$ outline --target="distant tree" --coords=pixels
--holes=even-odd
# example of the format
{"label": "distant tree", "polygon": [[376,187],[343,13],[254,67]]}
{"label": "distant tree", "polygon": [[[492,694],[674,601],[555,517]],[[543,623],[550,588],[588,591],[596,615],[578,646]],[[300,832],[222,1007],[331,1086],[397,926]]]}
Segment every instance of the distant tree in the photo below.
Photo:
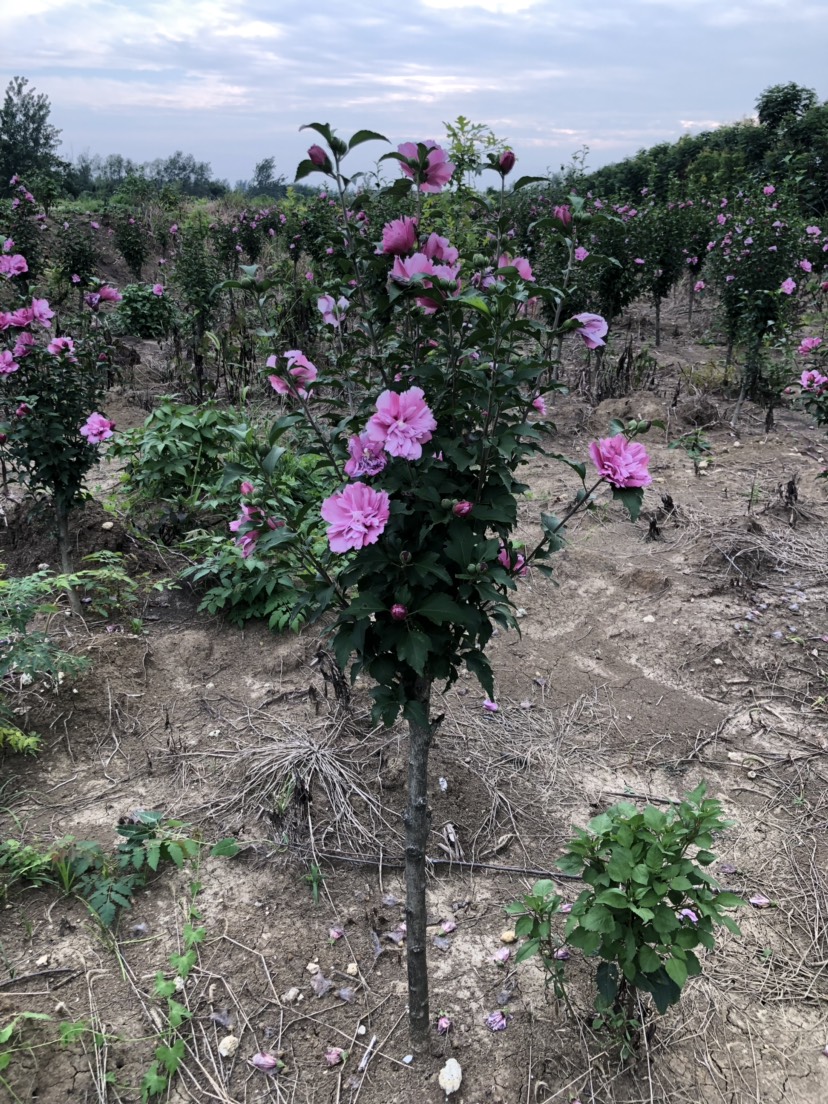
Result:
{"label": "distant tree", "polygon": [[61,132],[49,123],[50,102],[46,93],[36,94],[34,89],[27,90],[28,79],[16,75],[8,84],[0,114],[0,194],[9,194],[9,180],[15,173],[26,179],[59,174],[62,164],[55,155]]}
{"label": "distant tree", "polygon": [[252,179],[246,183],[246,191],[251,195],[265,195],[275,198],[279,198],[286,194],[286,187],[283,175],[275,176],[275,157],[267,157],[256,163]]}
{"label": "distant tree", "polygon": [[818,98],[816,92],[792,82],[767,87],[761,94],[755,103],[760,123],[772,132],[798,119],[818,104]]}

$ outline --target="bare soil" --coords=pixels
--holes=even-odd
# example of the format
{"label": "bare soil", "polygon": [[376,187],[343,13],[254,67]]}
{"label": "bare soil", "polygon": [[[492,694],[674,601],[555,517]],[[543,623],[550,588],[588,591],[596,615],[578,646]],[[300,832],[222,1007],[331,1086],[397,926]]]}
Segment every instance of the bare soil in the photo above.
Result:
{"label": "bare soil", "polygon": [[[89,673],[55,699],[34,691],[20,699],[25,721],[45,737],[38,760],[2,760],[1,832],[42,845],[67,833],[112,845],[119,818],[143,808],[184,819],[209,842],[233,834],[243,848],[235,859],[205,857],[196,871],[163,870],[106,934],[81,902],[50,889],[15,891],[0,906],[0,1025],[20,1009],[49,1013],[53,1021],[24,1026],[25,1046],[5,1073],[19,1101],[136,1102],[155,1047],[160,1002],[152,996],[156,973],[172,977],[168,956],[180,950],[190,883],[196,878],[206,938],[180,999],[192,1012],[186,1054],[168,1100],[321,1104],[437,1104],[445,1098],[436,1076],[449,1055],[462,1064],[462,1104],[593,1104],[683,1101],[729,1104],[822,1104],[828,1097],[828,791],[828,483],[816,479],[828,456],[828,441],[793,409],[779,411],[776,430],[765,435],[763,412],[749,408],[737,433],[729,427],[725,402],[697,385],[720,370],[724,350],[700,343],[706,322],[703,308],[688,336],[677,306],[666,323],[655,388],[591,407],[576,397],[557,400],[555,450],[579,457],[612,416],[661,417],[670,427],[649,436],[654,482],[637,525],[610,503],[574,524],[551,583],[534,574],[520,585],[521,635],[500,633],[492,647],[500,710],[485,714],[477,683],[465,678],[439,704],[446,714],[431,758],[432,858],[462,860],[434,865],[430,883],[432,1012],[450,1015],[454,1028],[408,1064],[404,945],[393,941],[402,917],[401,812],[404,804],[405,732],[372,729],[367,719],[365,687],[358,683],[350,712],[340,710],[320,669],[316,634],[276,637],[259,625],[240,631],[197,612],[193,597],[178,590],[148,597],[141,636],[65,619],[59,631],[93,662]],[[571,829],[620,799],[671,802],[704,779],[734,823],[716,844],[720,883],[746,897],[764,893],[773,907],[741,911],[742,938],[725,934],[635,1062],[623,1066],[610,1043],[590,1030],[593,967],[575,953],[569,962],[574,1019],[555,1005],[536,966],[494,963],[508,921],[503,909],[559,856]],[[75,521],[78,552],[108,548],[143,557],[135,570],[166,574],[165,562],[130,535],[128,522],[93,502]],[[48,526],[7,503],[0,553],[16,574],[56,560]],[[533,498],[522,506],[521,533],[531,540],[540,510],[563,510],[574,488],[561,464],[539,461],[528,473]],[[686,453],[666,444],[701,423],[714,450],[698,474]],[[106,1035],[105,1045],[55,1043],[57,1021],[84,1019]],[[259,1050],[282,1055],[286,1069],[277,1075],[257,1071],[248,1061]],[[509,1016],[506,1031],[491,1033],[484,1019],[499,1006]],[[133,425],[145,415],[134,393],[119,400]],[[117,481],[106,465],[92,482],[105,498]],[[324,1054],[331,1045],[350,1051],[345,1065],[327,1068]],[[315,903],[306,875],[315,862],[325,875]],[[240,1040],[234,1057],[219,1057],[219,1041],[230,1033]],[[316,969],[334,985],[320,998],[311,986]],[[561,893],[572,900],[579,884],[561,880]],[[659,509],[661,495],[671,495],[675,510]],[[644,315],[630,325],[646,338]],[[376,1036],[367,1069],[358,1067]],[[796,479],[797,503],[785,490]]]}

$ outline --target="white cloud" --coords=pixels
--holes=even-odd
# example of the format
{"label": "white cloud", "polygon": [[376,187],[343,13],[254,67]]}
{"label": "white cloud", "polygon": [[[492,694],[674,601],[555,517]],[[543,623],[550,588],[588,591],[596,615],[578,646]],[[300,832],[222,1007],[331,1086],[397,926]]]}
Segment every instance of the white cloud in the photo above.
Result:
{"label": "white cloud", "polygon": [[518,14],[539,6],[549,0],[420,0],[421,4],[426,8],[438,11],[450,11],[464,9],[475,8],[489,13],[509,15]]}

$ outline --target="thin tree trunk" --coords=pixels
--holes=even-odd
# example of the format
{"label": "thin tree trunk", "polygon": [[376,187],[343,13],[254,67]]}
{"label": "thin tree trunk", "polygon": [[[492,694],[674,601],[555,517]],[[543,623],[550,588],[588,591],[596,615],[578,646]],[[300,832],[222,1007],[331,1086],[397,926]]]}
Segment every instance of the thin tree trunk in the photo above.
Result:
{"label": "thin tree trunk", "polygon": [[655,346],[659,347],[661,343],[661,302],[660,298],[656,298],[655,303]]}
{"label": "thin tree trunk", "polygon": [[[61,565],[61,570],[64,575],[71,575],[74,569],[71,561],[68,522],[68,510],[64,503],[56,502],[55,507],[57,522],[58,546]],[[70,607],[73,614],[80,616],[82,611],[79,597],[74,587],[67,587]]]}
{"label": "thin tree trunk", "polygon": [[[408,802],[404,815],[406,843],[405,860],[409,1028],[412,1044],[423,1047],[428,1039],[430,1023],[427,961],[426,851],[431,815],[428,806],[428,759],[433,730],[430,723],[422,724],[409,719]],[[429,717],[431,682],[420,677],[414,684],[412,697],[422,706],[427,722]]]}
{"label": "thin tree trunk", "polygon": [[688,325],[692,322],[694,303],[694,285],[692,275],[689,284],[688,309],[687,319]]}

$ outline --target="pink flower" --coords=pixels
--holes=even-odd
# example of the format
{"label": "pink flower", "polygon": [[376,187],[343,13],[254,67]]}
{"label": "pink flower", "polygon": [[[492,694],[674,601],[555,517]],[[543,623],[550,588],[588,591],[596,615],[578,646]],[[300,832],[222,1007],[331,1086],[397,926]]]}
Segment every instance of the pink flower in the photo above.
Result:
{"label": "pink flower", "polygon": [[31,407],[27,403],[23,402],[17,407],[15,413],[15,417],[22,418],[28,415],[31,411]]}
{"label": "pink flower", "polygon": [[807,273],[811,272],[813,268],[812,264],[808,259],[804,259],[799,261],[799,266],[801,270]]}
{"label": "pink flower", "polygon": [[439,193],[450,180],[454,172],[455,165],[449,161],[447,152],[437,145],[434,141],[428,140],[418,143],[428,150],[425,167],[419,167],[420,155],[417,143],[410,142],[401,144],[398,148],[398,152],[407,159],[416,163],[418,167],[414,168],[404,162],[400,162],[400,168],[404,175],[417,181],[419,190],[426,193]]}
{"label": "pink flower", "polygon": [[157,296],[160,297],[164,295],[164,290],[163,284],[157,283],[152,286],[152,293]]}
{"label": "pink flower", "polygon": [[45,299],[35,299],[32,300],[31,310],[32,314],[32,321],[38,323],[44,328],[50,328],[51,324],[51,320],[54,316],[54,312],[49,307],[49,302]]}
{"label": "pink flower", "polygon": [[251,1064],[257,1069],[264,1071],[270,1071],[277,1068],[282,1064],[279,1059],[268,1053],[264,1052],[258,1052],[250,1060]]}
{"label": "pink flower", "polygon": [[66,354],[73,360],[76,359],[71,355],[74,351],[74,341],[69,337],[58,337],[51,340],[47,346],[47,351],[53,355],[58,356]]}
{"label": "pink flower", "polygon": [[[300,385],[310,385],[317,379],[318,372],[315,366],[304,355],[300,350],[291,350],[282,355],[287,359],[286,369],[290,377]],[[284,380],[279,375],[270,375],[269,380],[274,390],[281,395],[292,395],[297,394],[302,398],[307,398],[308,392],[304,386],[299,386],[295,391],[290,383]],[[274,355],[267,359],[266,366],[274,369],[278,364],[278,358]]]}
{"label": "pink flower", "polygon": [[509,267],[513,267],[517,270],[519,275],[524,281],[531,282],[535,282],[535,278],[533,274],[529,261],[524,258],[518,257],[513,259],[507,254],[502,254],[498,260],[498,268]]}
{"label": "pink flower", "polygon": [[507,570],[523,579],[528,573],[528,567],[525,561],[525,557],[519,553],[514,553],[514,563],[508,548],[501,542],[499,554],[497,558],[499,563]]}
{"label": "pink flower", "polygon": [[572,223],[572,215],[570,207],[567,205],[561,205],[553,207],[552,216],[567,227]]}
{"label": "pink flower", "polygon": [[0,313],[0,330],[4,330],[10,327],[19,328],[23,328],[31,324],[34,319],[34,313],[32,307],[25,307],[6,314]]}
{"label": "pink flower", "polygon": [[634,259],[634,264],[639,265],[643,265],[646,263],[645,260],[639,257]]}
{"label": "pink flower", "polygon": [[115,427],[115,423],[98,412],[93,412],[89,416],[86,422],[80,429],[80,434],[86,438],[90,444],[98,444],[112,437]]}
{"label": "pink flower", "polygon": [[424,254],[432,261],[442,262],[447,265],[455,265],[459,258],[459,253],[457,249],[449,244],[448,239],[442,237],[436,233],[432,233],[424,244],[423,249]]}
{"label": "pink flower", "polygon": [[404,621],[408,615],[408,611],[406,606],[399,603],[394,603],[390,609],[390,614],[392,619],[398,621]]}
{"label": "pink flower", "polygon": [[781,284],[780,290],[787,295],[791,295],[796,290],[797,284],[792,278],[788,278]]}
{"label": "pink flower", "polygon": [[349,302],[344,296],[335,301],[332,295],[321,296],[317,301],[318,310],[322,313],[324,323],[331,325],[336,328],[340,327],[342,319],[349,306]]}
{"label": "pink flower", "polygon": [[799,353],[804,356],[808,355],[822,344],[822,338],[818,337],[805,337],[802,341],[798,348]]}
{"label": "pink flower", "polygon": [[329,163],[327,155],[323,149],[317,144],[313,144],[308,148],[307,153],[308,159],[316,166],[323,169]]}
{"label": "pink flower", "polygon": [[174,236],[179,233],[179,228],[177,223],[173,223],[169,228],[169,233]]}
{"label": "pink flower", "polygon": [[828,378],[816,370],[808,370],[803,372],[800,379],[800,383],[803,390],[817,392],[821,392],[828,384]]}
{"label": "pink flower", "polygon": [[419,460],[422,455],[422,445],[430,440],[437,425],[431,410],[424,400],[424,392],[418,386],[401,393],[385,390],[376,401],[377,413],[370,418],[366,426],[365,434],[370,440],[380,442],[389,455],[410,460]]}
{"label": "pink flower", "polygon": [[14,361],[12,352],[3,349],[0,353],[0,375],[8,375],[18,370],[19,364]]}
{"label": "pink flower", "polygon": [[345,552],[362,548],[377,541],[384,530],[390,514],[390,506],[388,492],[377,491],[360,482],[349,484],[341,491],[331,496],[322,503],[321,517],[329,523],[327,534],[332,552]]}
{"label": "pink flower", "polygon": [[682,908],[677,914],[679,919],[687,919],[691,924],[696,925],[698,922],[698,914],[693,910],[689,908]]}
{"label": "pink flower", "polygon": [[498,965],[502,965],[508,962],[511,957],[511,952],[508,947],[504,947],[497,950],[492,957],[492,961]]}
{"label": "pink flower", "polygon": [[[418,252],[407,258],[396,256],[391,272],[391,278],[399,282],[409,282],[414,275],[434,275],[434,267],[432,262],[424,253]],[[423,286],[430,287],[428,282]]]}
{"label": "pink flower", "polygon": [[499,170],[503,176],[508,175],[514,167],[516,160],[515,154],[510,150],[505,150],[500,156],[498,162]]}
{"label": "pink flower", "polygon": [[694,285],[694,292],[698,292],[704,290],[706,286],[704,280],[698,280]]}
{"label": "pink flower", "polygon": [[590,255],[588,250],[587,250],[582,246],[580,246],[575,249],[574,253],[574,257],[576,261],[581,262],[585,260]]}
{"label": "pink flower", "polygon": [[243,481],[240,485],[240,493],[244,496],[249,497],[255,493],[255,489],[253,485],[248,481]]}
{"label": "pink flower", "polygon": [[777,189],[772,185],[767,185],[763,187],[763,194],[767,196],[773,195]]}
{"label": "pink flower", "polygon": [[349,445],[350,458],[346,463],[344,469],[349,478],[354,479],[365,477],[370,478],[378,474],[385,468],[387,461],[382,442],[371,440],[364,434],[360,436],[355,435],[350,438]]}
{"label": "pink flower", "polygon": [[439,1016],[436,1029],[439,1035],[446,1035],[451,1029],[453,1025],[452,1019],[444,1014]]}
{"label": "pink flower", "polygon": [[4,253],[8,253],[15,248],[15,243],[13,239],[9,237],[3,243],[2,249]]}
{"label": "pink flower", "polygon": [[452,513],[458,517],[466,517],[472,512],[473,504],[469,501],[464,500],[454,504],[452,508]]}
{"label": "pink flower", "polygon": [[305,272],[305,277],[309,282],[313,282],[314,278],[314,276],[313,272],[309,270]]}
{"label": "pink flower", "polygon": [[508,1016],[501,1011],[497,1010],[486,1017],[485,1022],[486,1026],[493,1032],[497,1032],[505,1030],[508,1024]]}
{"label": "pink flower", "polygon": [[389,254],[403,255],[409,253],[415,248],[417,240],[417,219],[404,216],[388,223],[383,227],[382,236],[382,248],[384,253]]}
{"label": "pink flower", "polygon": [[342,1063],[348,1056],[348,1052],[342,1048],[338,1047],[329,1047],[325,1055],[325,1059],[328,1066],[332,1067]]}
{"label": "pink flower", "polygon": [[482,706],[486,711],[490,712],[494,712],[498,711],[499,707],[495,702],[487,698],[485,698],[482,704]]}
{"label": "pink flower", "polygon": [[90,224],[89,224],[92,229],[96,230],[100,229],[100,224],[96,221],[90,221]]}
{"label": "pink flower", "polygon": [[84,297],[84,302],[93,310],[97,310],[100,302],[100,295],[96,293],[87,293]]}
{"label": "pink flower", "polygon": [[547,408],[544,397],[539,395],[533,399],[532,404],[533,408],[539,412],[542,416],[546,416],[547,412]]}
{"label": "pink flower", "polygon": [[76,285],[80,283],[81,279],[79,275],[75,273],[71,275],[71,282]]}
{"label": "pink flower", "polygon": [[653,481],[648,471],[649,458],[644,446],[637,442],[627,440],[622,434],[590,443],[589,449],[590,455],[600,476],[615,488],[638,488],[648,486]]}
{"label": "pink flower", "polygon": [[17,358],[27,356],[36,342],[34,335],[27,331],[23,331],[17,335],[13,351],[13,356]]}
{"label": "pink flower", "polygon": [[820,228],[814,224],[810,226],[806,227],[806,234],[813,236],[820,236],[822,232]]}
{"label": "pink flower", "polygon": [[726,284],[734,281],[736,276],[732,275],[726,275],[725,280]]}
{"label": "pink flower", "polygon": [[608,331],[608,325],[605,319],[600,315],[584,312],[573,317],[583,324],[576,331],[583,339],[588,349],[593,349],[605,345],[604,338]]}
{"label": "pink flower", "polygon": [[103,302],[118,302],[122,301],[122,295],[117,289],[105,284],[98,289],[99,300]]}
{"label": "pink flower", "polygon": [[3,253],[0,257],[0,274],[8,278],[23,274],[28,271],[28,267],[26,259],[20,254],[9,255]]}

